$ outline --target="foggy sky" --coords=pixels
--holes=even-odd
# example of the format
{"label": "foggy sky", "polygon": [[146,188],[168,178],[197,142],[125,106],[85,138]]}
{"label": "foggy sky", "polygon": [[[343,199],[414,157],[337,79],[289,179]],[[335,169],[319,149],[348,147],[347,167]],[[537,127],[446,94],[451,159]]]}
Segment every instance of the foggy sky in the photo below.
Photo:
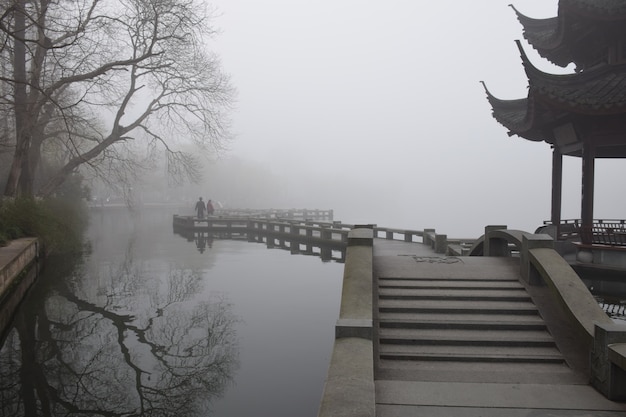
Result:
{"label": "foggy sky", "polygon": [[[526,98],[527,81],[514,40],[522,39],[522,31],[508,0],[453,1],[393,0],[386,1],[356,0],[211,0],[217,11],[214,24],[221,32],[208,47],[220,55],[223,67],[238,90],[238,101],[232,116],[235,136],[228,157],[259,163],[281,178],[286,189],[268,193],[265,206],[334,208],[336,220],[417,229],[432,228],[451,237],[479,237],[486,224],[501,224],[531,232],[550,216],[551,150],[548,145],[507,136],[506,129],[494,120],[480,80],[484,80],[492,93],[502,99]],[[595,218],[624,218],[624,204],[610,188],[626,171],[624,161],[597,161]],[[563,218],[580,218],[580,159],[564,158]],[[557,0],[517,0],[512,3],[522,12],[534,18],[556,16]],[[524,40],[524,47],[534,64],[547,72],[565,72],[541,59]]]}

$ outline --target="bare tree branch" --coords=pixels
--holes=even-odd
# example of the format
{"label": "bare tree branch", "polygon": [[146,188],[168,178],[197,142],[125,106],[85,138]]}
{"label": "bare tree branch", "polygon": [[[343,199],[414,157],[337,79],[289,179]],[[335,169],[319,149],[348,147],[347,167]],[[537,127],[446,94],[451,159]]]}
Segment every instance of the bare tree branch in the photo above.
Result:
{"label": "bare tree branch", "polygon": [[50,195],[70,174],[87,164],[96,172],[95,165],[116,154],[105,151],[131,139],[152,147],[158,144],[169,156],[175,172],[197,176],[196,164],[190,156],[178,149],[181,138],[194,143],[206,152],[221,152],[229,139],[227,116],[234,93],[216,58],[204,52],[204,39],[215,32],[209,25],[209,15],[196,0],[81,0],[75,2],[42,0],[18,0],[0,12],[0,59],[13,55],[14,74],[0,72],[0,85],[14,96],[0,94],[0,111],[15,118],[13,167],[4,194],[14,197],[20,191],[32,189],[34,174],[38,169],[42,149],[57,150],[57,169],[37,191],[40,196]]}

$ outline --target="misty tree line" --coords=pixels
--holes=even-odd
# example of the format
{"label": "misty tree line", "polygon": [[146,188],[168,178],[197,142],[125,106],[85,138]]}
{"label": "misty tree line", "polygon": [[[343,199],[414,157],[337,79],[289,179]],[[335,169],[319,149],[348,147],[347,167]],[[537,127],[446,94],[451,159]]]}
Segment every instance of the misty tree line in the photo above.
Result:
{"label": "misty tree line", "polygon": [[211,12],[204,3],[187,0],[0,0],[0,179],[3,183],[5,197],[44,197],[54,194],[58,187],[73,176],[86,175],[113,182],[123,181],[153,162],[156,155],[164,156],[168,174],[175,178],[198,177],[201,165],[190,145],[208,152],[220,151],[228,139],[227,112],[233,99],[234,92],[215,55],[206,50],[206,42],[215,33],[210,24]]}

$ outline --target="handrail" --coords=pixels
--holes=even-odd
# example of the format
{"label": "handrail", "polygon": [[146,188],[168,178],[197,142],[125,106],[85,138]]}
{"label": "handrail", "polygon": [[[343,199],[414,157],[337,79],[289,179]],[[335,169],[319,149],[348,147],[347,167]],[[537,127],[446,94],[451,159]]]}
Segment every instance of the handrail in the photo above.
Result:
{"label": "handrail", "polygon": [[214,211],[217,216],[238,217],[254,217],[300,219],[321,220],[323,219],[333,221],[334,211],[331,209],[326,210],[322,209],[242,209],[231,209],[219,208]]}
{"label": "handrail", "polygon": [[[609,348],[618,343],[626,343],[626,326],[614,323],[599,305],[586,286],[569,264],[554,248],[554,238],[544,234],[533,234],[516,230],[507,230],[505,226],[486,226],[480,252],[487,256],[511,256],[507,249],[510,244],[515,245],[520,254],[520,276],[529,286],[547,284],[552,296],[562,308],[575,327],[588,348],[590,361],[590,383],[608,398],[614,400],[626,400],[626,387],[623,383],[626,373],[622,366],[626,361],[623,356],[624,350]],[[479,252],[477,244],[475,252]]]}
{"label": "handrail", "polygon": [[553,290],[552,293],[557,297],[559,302],[577,325],[589,344],[593,339],[595,322],[602,323],[610,323],[611,319],[607,316],[578,275],[561,255],[553,249],[553,239],[547,235],[533,234],[519,230],[510,230],[502,226],[488,227],[484,236],[484,241],[487,247],[484,251],[485,256],[509,256],[504,248],[511,244],[515,246],[519,252],[522,260],[521,271],[522,279],[530,285],[544,283]]}
{"label": "handrail", "polygon": [[545,248],[529,249],[530,261],[541,275],[547,285],[551,288],[561,304],[578,326],[589,347],[593,341],[596,323],[612,323],[612,321],[599,305],[586,286],[569,264],[553,249]]}

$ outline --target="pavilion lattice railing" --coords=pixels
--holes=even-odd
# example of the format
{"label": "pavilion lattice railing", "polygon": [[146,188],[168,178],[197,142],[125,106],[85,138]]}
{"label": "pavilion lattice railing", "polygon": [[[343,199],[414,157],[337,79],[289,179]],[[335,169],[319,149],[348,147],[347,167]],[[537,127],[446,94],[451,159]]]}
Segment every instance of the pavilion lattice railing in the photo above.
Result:
{"label": "pavilion lattice railing", "polygon": [[[626,246],[626,220],[610,220],[602,219],[594,220],[591,229],[584,230],[581,219],[574,219],[570,220],[562,220],[557,227],[558,240],[573,240],[577,238],[582,241],[588,242],[599,245],[616,246]],[[545,224],[551,224],[549,221]]]}

